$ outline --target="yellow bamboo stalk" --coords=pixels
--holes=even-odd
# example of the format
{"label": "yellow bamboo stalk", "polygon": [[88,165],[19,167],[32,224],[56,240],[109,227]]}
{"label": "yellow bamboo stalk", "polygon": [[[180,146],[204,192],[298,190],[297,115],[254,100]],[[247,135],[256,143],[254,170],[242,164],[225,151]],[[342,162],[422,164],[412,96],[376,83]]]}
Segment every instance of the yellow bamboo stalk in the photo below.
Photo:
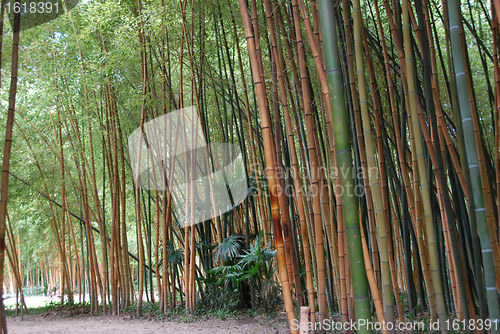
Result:
{"label": "yellow bamboo stalk", "polygon": [[431,269],[433,289],[436,300],[437,311],[439,318],[442,332],[446,333],[446,326],[444,321],[446,320],[446,310],[439,271],[437,256],[437,250],[432,218],[432,214],[429,185],[427,181],[426,168],[423,153],[422,142],[420,128],[420,122],[418,121],[417,98],[415,88],[413,65],[413,54],[411,46],[411,33],[409,23],[409,15],[408,0],[403,0],[402,12],[403,14],[403,26],[406,66],[409,101],[409,106],[411,114],[415,151],[411,153],[416,155],[419,175],[419,182],[423,204],[423,208],[425,224],[430,269]]}
{"label": "yellow bamboo stalk", "polygon": [[273,137],[271,129],[271,122],[269,113],[266,102],[266,91],[264,83],[262,80],[262,74],[259,70],[259,58],[256,51],[255,38],[252,32],[247,4],[245,0],[239,0],[240,9],[244,27],[252,68],[253,77],[257,96],[257,100],[261,117],[261,125],[263,134],[266,165],[266,171],[270,193],[270,197],[276,247],[280,278],[288,320],[292,334],[298,334],[297,329],[292,325],[296,319],[295,316],[289,281],[287,274],[286,264],[286,260],[284,252],[283,239],[280,220],[279,205],[277,199],[278,196],[276,187],[277,183],[273,167],[275,158],[274,153]]}

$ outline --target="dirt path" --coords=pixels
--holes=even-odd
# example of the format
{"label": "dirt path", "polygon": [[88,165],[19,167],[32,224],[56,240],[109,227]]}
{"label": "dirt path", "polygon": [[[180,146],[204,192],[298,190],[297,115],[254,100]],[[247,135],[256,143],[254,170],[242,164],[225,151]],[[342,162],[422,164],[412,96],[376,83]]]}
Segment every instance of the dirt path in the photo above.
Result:
{"label": "dirt path", "polygon": [[29,316],[25,316],[22,322],[20,317],[7,318],[9,334],[35,334],[48,333],[53,334],[58,333],[62,334],[71,333],[79,334],[96,333],[112,333],[125,334],[150,333],[195,334],[224,334],[241,333],[248,334],[253,333],[278,334],[285,333],[284,326],[284,321],[277,319],[268,319],[262,316],[251,317],[239,320],[223,320],[216,318],[205,320],[199,320],[189,323],[174,320],[168,321],[159,321],[139,319],[130,319],[129,317],[107,316],[90,316],[66,318],[67,317],[49,317],[41,315],[33,315]]}

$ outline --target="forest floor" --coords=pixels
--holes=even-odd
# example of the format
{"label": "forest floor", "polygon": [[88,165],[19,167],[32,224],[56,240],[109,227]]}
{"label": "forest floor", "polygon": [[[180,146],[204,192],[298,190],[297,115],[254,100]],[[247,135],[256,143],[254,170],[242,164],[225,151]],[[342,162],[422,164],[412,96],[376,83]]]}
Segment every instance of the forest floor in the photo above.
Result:
{"label": "forest floor", "polygon": [[22,321],[20,316],[8,316],[7,321],[9,334],[35,334],[48,333],[52,334],[67,333],[83,334],[92,333],[117,333],[121,334],[150,333],[195,334],[206,334],[259,333],[280,334],[285,333],[285,316],[283,312],[278,312],[277,316],[271,317],[261,314],[255,314],[250,316],[245,312],[232,314],[222,317],[203,315],[197,315],[193,317],[187,315],[183,316],[177,315],[164,319],[159,319],[155,314],[147,313],[142,317],[138,319],[129,314],[123,314],[119,316],[102,315],[90,316],[88,307],[69,308],[63,307],[61,308],[51,308],[37,314],[30,309],[30,315],[25,315]]}
{"label": "forest floor", "polygon": [[192,322],[184,322],[172,320],[167,321],[161,320],[132,319],[127,317],[107,316],[62,317],[58,316],[48,317],[41,315],[28,315],[21,321],[21,317],[9,318],[7,320],[9,334],[34,334],[49,333],[53,334],[73,333],[77,334],[98,333],[117,333],[121,334],[152,333],[193,334],[206,334],[259,333],[280,334],[285,333],[284,323],[276,319],[269,320],[262,316],[251,317],[238,320],[234,319],[222,320],[218,318],[213,318],[204,320],[200,319],[196,319]]}

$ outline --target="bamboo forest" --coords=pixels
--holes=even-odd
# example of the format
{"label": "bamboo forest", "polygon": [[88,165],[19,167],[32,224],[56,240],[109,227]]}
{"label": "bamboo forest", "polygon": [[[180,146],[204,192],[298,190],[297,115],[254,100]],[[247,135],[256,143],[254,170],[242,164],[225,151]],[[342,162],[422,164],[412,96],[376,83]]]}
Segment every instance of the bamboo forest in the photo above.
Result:
{"label": "bamboo forest", "polygon": [[0,141],[2,160],[0,202],[0,333],[181,333],[500,333],[500,45],[500,0],[0,0]]}

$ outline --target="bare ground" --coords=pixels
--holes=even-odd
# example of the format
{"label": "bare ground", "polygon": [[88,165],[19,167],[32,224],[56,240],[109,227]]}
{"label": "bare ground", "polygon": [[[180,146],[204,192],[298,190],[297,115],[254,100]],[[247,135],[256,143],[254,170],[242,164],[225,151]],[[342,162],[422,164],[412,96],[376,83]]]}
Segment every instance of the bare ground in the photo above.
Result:
{"label": "bare ground", "polygon": [[213,318],[204,320],[196,319],[191,322],[185,322],[178,320],[158,320],[136,319],[130,316],[91,316],[87,315],[63,316],[55,314],[48,313],[40,315],[26,315],[22,321],[20,317],[7,318],[9,334],[74,333],[78,334],[89,333],[116,333],[120,334],[153,333],[194,334],[264,333],[275,334],[285,333],[285,322],[282,316],[272,319],[268,319],[263,316],[257,316],[240,319],[234,319],[222,320],[218,318]]}
{"label": "bare ground", "polygon": [[[88,308],[82,307],[52,309],[40,314],[24,316],[24,321],[20,316],[7,318],[8,334],[35,334],[48,333],[52,334],[59,333],[63,334],[68,333],[82,334],[91,333],[116,333],[120,334],[153,333],[192,334],[216,334],[249,333],[278,334],[285,333],[285,312],[278,312],[278,316],[274,318],[269,318],[264,315],[259,315],[248,317],[243,314],[225,320],[215,317],[210,318],[197,316],[193,318],[188,316],[183,319],[179,317],[172,319],[157,320],[152,314],[146,314],[142,319],[137,319],[129,314],[123,314],[119,316],[90,316]],[[41,307],[52,301],[59,302],[59,298],[47,296],[27,296],[25,300],[28,307],[33,308]],[[4,301],[7,308],[12,309],[15,304],[15,298],[10,297]]]}

